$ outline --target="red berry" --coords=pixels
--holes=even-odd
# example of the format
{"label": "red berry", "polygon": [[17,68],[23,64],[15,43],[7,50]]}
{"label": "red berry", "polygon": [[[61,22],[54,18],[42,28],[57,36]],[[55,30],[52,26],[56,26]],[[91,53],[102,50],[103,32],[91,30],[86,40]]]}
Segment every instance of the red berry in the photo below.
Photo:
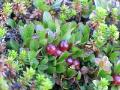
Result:
{"label": "red berry", "polygon": [[66,61],[68,65],[72,65],[73,63],[73,59],[70,57],[66,59]]}
{"label": "red berry", "polygon": [[50,45],[47,45],[46,50],[49,55],[54,55],[54,54],[56,51],[56,46],[52,44],[48,44]]}
{"label": "red berry", "polygon": [[74,65],[76,66],[80,66],[80,64],[79,60],[76,60],[76,58],[73,62]]}
{"label": "red berry", "polygon": [[79,70],[80,68],[80,64],[79,60],[75,60],[74,59],[73,64],[75,67],[75,69]]}
{"label": "red berry", "polygon": [[80,69],[80,66],[75,66],[75,69],[78,70]]}
{"label": "red berry", "polygon": [[54,54],[52,54],[56,57],[57,57],[61,56],[62,52],[62,50],[61,52],[58,48]]}
{"label": "red berry", "polygon": [[115,85],[120,85],[120,75],[113,75],[113,82],[111,82]]}
{"label": "red berry", "polygon": [[59,49],[64,52],[65,50],[66,52],[69,48],[69,45],[67,41],[66,40],[62,40],[59,44]]}

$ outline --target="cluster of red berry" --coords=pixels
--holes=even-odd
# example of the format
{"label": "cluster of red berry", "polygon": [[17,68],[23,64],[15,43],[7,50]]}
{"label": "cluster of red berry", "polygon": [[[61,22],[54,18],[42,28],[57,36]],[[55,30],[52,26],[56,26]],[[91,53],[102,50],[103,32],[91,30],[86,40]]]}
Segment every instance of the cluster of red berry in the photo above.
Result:
{"label": "cluster of red berry", "polygon": [[[70,45],[66,40],[62,40],[56,48],[56,46],[52,44],[48,44],[46,48],[46,52],[50,55],[52,55],[56,57],[59,57],[64,51],[68,51],[70,49]],[[66,60],[67,63],[70,67],[75,69],[78,70],[80,69],[80,64],[79,60],[75,59],[71,58],[73,57],[68,57]]]}
{"label": "cluster of red berry", "polygon": [[79,60],[75,59],[71,58],[73,57],[68,57],[66,60],[67,64],[73,69],[79,70],[80,68],[80,64]]}
{"label": "cluster of red berry", "polygon": [[113,82],[111,82],[115,85],[120,85],[120,75],[113,75]]}
{"label": "cluster of red berry", "polygon": [[50,55],[52,55],[58,57],[62,54],[62,52],[69,50],[69,44],[66,40],[62,40],[56,48],[56,46],[52,44],[48,44],[46,48],[46,52]]}

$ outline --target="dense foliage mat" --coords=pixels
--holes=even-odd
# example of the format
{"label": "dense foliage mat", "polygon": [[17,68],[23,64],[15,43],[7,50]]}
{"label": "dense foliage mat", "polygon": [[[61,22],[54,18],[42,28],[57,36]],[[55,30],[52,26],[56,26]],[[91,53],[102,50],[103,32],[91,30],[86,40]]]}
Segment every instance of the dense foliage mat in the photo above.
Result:
{"label": "dense foliage mat", "polygon": [[120,0],[0,0],[0,90],[120,90],[120,33]]}

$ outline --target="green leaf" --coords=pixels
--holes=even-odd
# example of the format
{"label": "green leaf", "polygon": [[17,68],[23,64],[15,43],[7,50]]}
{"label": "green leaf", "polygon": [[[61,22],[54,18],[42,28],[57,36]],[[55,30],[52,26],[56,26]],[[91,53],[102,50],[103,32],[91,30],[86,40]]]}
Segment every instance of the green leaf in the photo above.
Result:
{"label": "green leaf", "polygon": [[41,60],[39,66],[38,67],[38,71],[43,70],[41,71],[46,70],[48,69],[48,64],[47,66],[48,60],[48,58],[47,57],[43,57],[45,58]]}
{"label": "green leaf", "polygon": [[80,86],[80,89],[82,90],[86,90],[85,86]]}
{"label": "green leaf", "polygon": [[76,75],[77,74],[76,70],[69,68],[68,68],[66,73],[68,77],[72,77]]}
{"label": "green leaf", "polygon": [[63,0],[56,0],[52,6],[54,9],[60,8],[62,1]]}
{"label": "green leaf", "polygon": [[64,52],[59,58],[57,61],[60,62],[64,62],[66,58],[70,55],[69,52]]}
{"label": "green leaf", "polygon": [[57,65],[57,60],[56,59],[52,61],[52,65],[55,66]]}
{"label": "green leaf", "polygon": [[56,65],[56,72],[59,73],[64,73],[66,70],[66,68],[64,64],[60,64]]}
{"label": "green leaf", "polygon": [[78,48],[78,47],[73,46],[72,49],[72,56],[75,58],[80,57],[84,55],[84,51],[83,50]]}
{"label": "green leaf", "polygon": [[45,39],[46,37],[46,31],[44,30],[40,31],[37,31],[37,35],[41,38],[39,39]]}
{"label": "green leaf", "polygon": [[47,39],[43,39],[41,40],[40,38],[39,43],[40,45],[45,46],[46,45],[48,40]]}
{"label": "green leaf", "polygon": [[6,29],[4,27],[0,26],[0,39],[4,37],[6,33]]}
{"label": "green leaf", "polygon": [[118,87],[114,86],[113,87],[112,85],[111,90],[119,90]]}
{"label": "green leaf", "polygon": [[30,42],[30,50],[32,50],[37,51],[39,47],[39,40],[37,39],[32,39]]}
{"label": "green leaf", "polygon": [[48,57],[46,56],[47,57],[43,57],[45,58],[41,60],[40,63],[42,65],[49,63],[48,62]]}
{"label": "green leaf", "polygon": [[105,2],[107,2],[107,0],[94,0],[96,8],[97,7],[102,7],[106,9],[110,7],[110,4],[109,6],[110,2],[109,4]]}
{"label": "green leaf", "polygon": [[113,79],[111,75],[107,75],[105,78],[109,81],[113,81]]}
{"label": "green leaf", "polygon": [[118,64],[114,66],[114,71],[116,74],[120,74],[120,64]]}
{"label": "green leaf", "polygon": [[115,49],[114,48],[112,45],[108,44],[107,43],[106,47],[103,48],[105,49],[103,49],[106,54],[108,54],[113,53],[111,52]]}
{"label": "green leaf", "polygon": [[47,23],[47,25],[51,30],[55,30],[55,24],[53,20],[52,21],[52,17],[50,13],[46,11],[43,13],[43,21],[46,25]]}
{"label": "green leaf", "polygon": [[28,24],[23,26],[25,27],[21,27],[20,33],[24,42],[25,45],[29,45],[31,39],[34,32],[34,24],[32,23]]}
{"label": "green leaf", "polygon": [[52,21],[52,17],[50,13],[46,11],[43,13],[43,21],[44,23],[48,23],[48,22]]}
{"label": "green leaf", "polygon": [[69,89],[69,85],[67,81],[68,80],[64,80],[62,83],[62,86],[64,90],[68,90]]}
{"label": "green leaf", "polygon": [[28,59],[31,61],[35,59],[37,55],[37,52],[33,51],[29,51],[28,54]]}
{"label": "green leaf", "polygon": [[72,49],[72,53],[74,53],[80,50],[78,47],[73,46]]}
{"label": "green leaf", "polygon": [[16,22],[12,19],[8,19],[6,22],[9,27],[10,25],[13,29],[16,25]]}
{"label": "green leaf", "polygon": [[79,71],[77,76],[76,79],[79,80],[81,79],[81,72]]}
{"label": "green leaf", "polygon": [[47,44],[46,33],[46,31],[44,30],[42,31],[38,31],[37,34],[39,37],[40,38],[39,41],[40,47],[42,44],[42,46]]}
{"label": "green leaf", "polygon": [[109,74],[103,70],[99,70],[98,75],[100,77],[102,77],[107,79],[109,79],[107,78],[112,79],[108,76]]}
{"label": "green leaf", "polygon": [[61,25],[59,20],[57,19],[55,19],[56,32],[58,36],[59,35],[61,31],[60,29],[60,25]]}
{"label": "green leaf", "polygon": [[80,23],[79,31],[80,29],[80,33],[81,43],[84,44],[89,40],[90,30],[89,26],[81,24]]}
{"label": "green leaf", "polygon": [[69,42],[72,43],[76,43],[77,42],[76,37],[76,36],[80,36],[79,35],[73,34],[71,34],[71,37]]}
{"label": "green leaf", "polygon": [[45,3],[45,0],[35,0],[33,3],[36,8],[43,11],[49,11],[50,7]]}
{"label": "green leaf", "polygon": [[71,38],[71,34],[74,29],[75,31],[75,29],[77,26],[76,22],[70,22],[68,23],[67,23],[62,26],[61,27],[61,35],[60,33],[61,40],[69,40]]}
{"label": "green leaf", "polygon": [[57,30],[56,29],[56,27],[54,21],[52,21],[50,22],[49,20],[48,24],[48,28],[49,28],[53,31]]}
{"label": "green leaf", "polygon": [[107,73],[103,70],[99,70],[98,76],[99,75],[101,77],[103,77],[107,75]]}
{"label": "green leaf", "polygon": [[12,49],[17,50],[19,49],[19,45],[17,41],[16,43],[16,41],[11,39],[9,43],[8,44]]}
{"label": "green leaf", "polygon": [[48,65],[39,65],[38,67],[38,71],[43,71],[48,69]]}
{"label": "green leaf", "polygon": [[52,74],[56,72],[56,67],[52,66],[48,66],[47,72],[50,74]]}
{"label": "green leaf", "polygon": [[18,24],[16,25],[20,26],[24,26],[24,24],[22,20],[19,20]]}
{"label": "green leaf", "polygon": [[120,54],[119,52],[112,52],[114,53],[110,53],[109,57],[110,55],[110,60],[112,60],[113,61],[118,59],[118,57]]}
{"label": "green leaf", "polygon": [[34,59],[30,60],[30,66],[34,69],[36,69],[37,68],[39,63],[37,59],[36,58],[32,58]]}
{"label": "green leaf", "polygon": [[94,60],[95,56],[94,54],[91,54],[87,56],[86,54],[86,57],[83,59],[86,61],[90,61]]}
{"label": "green leaf", "polygon": [[57,60],[55,59],[57,58],[53,56],[49,56],[51,57],[48,57],[50,62],[53,61]]}

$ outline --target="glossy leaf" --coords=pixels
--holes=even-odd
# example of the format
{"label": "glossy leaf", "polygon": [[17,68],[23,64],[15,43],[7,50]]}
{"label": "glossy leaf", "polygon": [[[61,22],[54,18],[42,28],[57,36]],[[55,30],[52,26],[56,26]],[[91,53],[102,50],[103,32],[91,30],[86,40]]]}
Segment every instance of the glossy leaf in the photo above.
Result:
{"label": "glossy leaf", "polygon": [[59,73],[64,73],[66,70],[66,66],[63,64],[58,64],[56,67],[56,72]]}
{"label": "glossy leaf", "polygon": [[69,77],[72,77],[76,75],[77,73],[74,69],[68,68],[66,73],[67,73],[68,78]]}

